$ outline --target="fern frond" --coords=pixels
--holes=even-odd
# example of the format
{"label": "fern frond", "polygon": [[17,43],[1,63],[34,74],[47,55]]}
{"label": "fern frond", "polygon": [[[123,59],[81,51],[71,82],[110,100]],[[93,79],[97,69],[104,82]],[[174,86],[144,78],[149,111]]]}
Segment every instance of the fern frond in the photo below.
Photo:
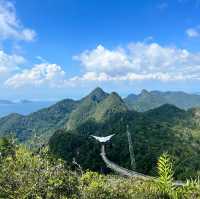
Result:
{"label": "fern frond", "polygon": [[159,176],[157,184],[159,192],[165,195],[165,194],[170,195],[174,194],[176,192],[172,192],[176,189],[175,188],[173,181],[173,177],[174,173],[173,168],[173,164],[171,159],[169,155],[170,154],[165,153],[161,155],[158,161],[157,166],[158,174]]}
{"label": "fern frond", "polygon": [[173,165],[170,157],[167,153],[163,153],[165,154],[161,155],[158,161],[157,166],[159,177],[160,182],[167,183],[172,183],[173,181],[173,176],[174,174],[173,169]]}

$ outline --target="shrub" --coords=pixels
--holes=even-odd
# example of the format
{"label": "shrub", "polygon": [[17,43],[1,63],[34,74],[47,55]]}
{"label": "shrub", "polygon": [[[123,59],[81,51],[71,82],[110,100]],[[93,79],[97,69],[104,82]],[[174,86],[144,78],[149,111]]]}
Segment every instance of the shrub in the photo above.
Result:
{"label": "shrub", "polygon": [[65,169],[62,161],[56,161],[53,163],[44,157],[42,157],[38,154],[34,155],[28,150],[24,147],[19,147],[16,151],[16,156],[9,156],[3,159],[0,168],[0,198],[13,199],[41,199],[54,199],[52,198],[58,199],[78,197],[78,178],[71,172]]}

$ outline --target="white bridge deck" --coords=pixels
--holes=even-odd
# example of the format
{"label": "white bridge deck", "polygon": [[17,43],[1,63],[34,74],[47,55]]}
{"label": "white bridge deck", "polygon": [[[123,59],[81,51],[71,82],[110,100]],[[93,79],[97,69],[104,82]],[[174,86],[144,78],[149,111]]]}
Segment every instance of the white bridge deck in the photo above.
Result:
{"label": "white bridge deck", "polygon": [[132,177],[140,178],[141,179],[145,180],[149,179],[153,179],[153,177],[142,174],[131,170],[129,170],[125,168],[121,167],[108,159],[105,152],[105,145],[102,145],[101,150],[101,156],[107,167],[111,169],[119,174],[123,176]]}
{"label": "white bridge deck", "polygon": [[[105,145],[103,144],[102,143],[101,150],[101,154],[100,154],[103,160],[107,167],[118,173],[119,175],[123,176],[136,178],[144,180],[156,180],[156,178],[154,177],[142,174],[141,173],[126,169],[126,168],[121,167],[108,159],[106,155],[105,149]],[[175,180],[174,185],[178,186],[182,186],[186,184],[180,181],[176,181]]]}

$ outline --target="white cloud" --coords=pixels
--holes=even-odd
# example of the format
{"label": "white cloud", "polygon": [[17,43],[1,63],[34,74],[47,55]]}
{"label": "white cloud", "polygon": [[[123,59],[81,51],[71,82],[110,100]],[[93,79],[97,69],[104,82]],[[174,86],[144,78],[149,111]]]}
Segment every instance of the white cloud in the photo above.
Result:
{"label": "white cloud", "polygon": [[21,37],[22,40],[30,41],[34,40],[34,39],[36,36],[36,32],[34,30],[28,29],[23,29],[21,33],[22,34]]}
{"label": "white cloud", "polygon": [[106,81],[113,80],[111,76],[110,76],[105,73],[99,73],[99,74],[95,72],[88,72],[86,73],[82,76],[76,76],[68,80],[72,82],[81,81]]}
{"label": "white cloud", "polygon": [[39,60],[43,60],[41,64],[36,64],[31,68],[22,70],[8,79],[5,83],[8,87],[17,88],[28,86],[40,86],[44,85],[46,87],[61,87],[83,85],[86,83],[96,82],[98,85],[100,82],[137,81],[149,80],[166,82],[171,81],[200,80],[200,53],[192,53],[187,50],[174,47],[168,47],[162,46],[156,43],[150,43],[138,42],[136,43],[130,43],[127,47],[123,48],[108,49],[100,45],[96,48],[91,50],[86,50],[79,55],[74,57],[75,59],[80,61],[84,69],[84,73],[67,79],[64,70],[58,65],[49,63],[42,58],[38,57]]}
{"label": "white cloud", "polygon": [[34,65],[33,68],[29,69],[26,69],[21,72],[16,74],[8,79],[5,83],[5,85],[6,85],[13,88],[17,88],[29,85],[30,86],[48,85],[48,86],[52,87],[56,87],[61,85],[65,82],[64,75],[65,77],[65,73],[60,66],[56,64],[42,63],[40,64]]}
{"label": "white cloud", "polygon": [[24,27],[21,23],[19,19],[17,18],[15,8],[13,4],[9,1],[4,0],[0,0],[0,36],[1,40],[11,38],[19,40],[31,41],[35,39],[36,33],[34,30],[27,28]]}
{"label": "white cloud", "polygon": [[90,50],[92,51],[87,50],[82,53],[78,56],[74,56],[75,61],[76,60],[79,60],[83,66],[84,66],[87,71],[104,72],[112,73],[113,71],[118,72],[122,72],[122,66],[124,70],[129,70],[131,66],[131,65],[130,61],[126,53],[123,49],[119,48],[114,50],[110,50],[105,48],[101,45],[98,45],[96,49]]}
{"label": "white cloud", "polygon": [[88,72],[81,76],[76,76],[70,79],[69,81],[72,82],[95,81],[99,82],[114,81],[133,81],[152,80],[157,80],[165,82],[170,81],[189,80],[193,78],[193,79],[200,80],[200,77],[195,75],[190,75],[178,74],[175,76],[171,74],[158,72],[156,73],[141,74],[135,73],[128,73],[125,75],[121,75],[111,76],[105,73],[98,73],[92,72]]}
{"label": "white cloud", "polygon": [[20,65],[25,63],[25,59],[21,56],[13,54],[10,55],[1,50],[0,51],[0,75],[2,75],[4,73],[11,72],[9,71],[14,71],[18,69]]}
{"label": "white cloud", "polygon": [[190,28],[186,30],[186,32],[187,36],[191,38],[198,37],[200,36],[200,32],[198,28]]}
{"label": "white cloud", "polygon": [[148,44],[140,42],[130,44],[125,48],[119,48],[110,50],[100,45],[96,48],[91,50],[87,50],[83,52],[79,55],[74,58],[80,61],[85,70],[85,74],[81,76],[72,78],[72,80],[85,80],[106,81],[113,80],[111,81],[127,80],[131,81],[138,80],[150,80],[148,79],[164,81],[179,80],[186,80],[191,79],[200,80],[200,53],[192,53],[187,50],[174,47],[168,47],[162,46],[156,43],[152,43]]}

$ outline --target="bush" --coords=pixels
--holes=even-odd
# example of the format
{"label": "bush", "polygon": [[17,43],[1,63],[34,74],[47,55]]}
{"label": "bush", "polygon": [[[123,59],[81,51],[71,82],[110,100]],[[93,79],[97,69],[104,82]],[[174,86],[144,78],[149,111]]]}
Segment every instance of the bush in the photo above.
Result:
{"label": "bush", "polygon": [[106,177],[95,172],[87,172],[81,177],[80,181],[81,183],[80,189],[82,194],[82,198],[87,199],[110,199],[111,197],[111,195],[107,180],[107,178]]}
{"label": "bush", "polygon": [[3,159],[0,168],[0,198],[13,199],[44,199],[54,199],[73,198],[78,197],[79,194],[78,189],[78,178],[71,172],[65,169],[62,161],[58,160],[53,163],[49,161],[46,157],[41,157],[41,155],[34,155],[28,150],[24,147],[19,147],[16,151],[15,156],[8,156]]}
{"label": "bush", "polygon": [[178,186],[173,176],[174,173],[172,161],[169,155],[166,153],[159,158],[157,166],[158,172],[158,178],[153,178],[149,180],[142,180],[134,178],[124,178],[117,176],[112,176],[110,175],[106,176],[95,172],[87,171],[83,175],[79,176],[73,172],[67,169],[63,161],[61,160],[57,160],[49,156],[47,149],[45,148],[34,153],[29,150],[24,146],[17,146],[12,147],[5,139],[0,146],[0,151],[3,155],[0,162],[0,198],[3,199],[145,199],[143,198],[152,199],[196,199],[200,198],[200,180],[189,180],[182,186]]}

